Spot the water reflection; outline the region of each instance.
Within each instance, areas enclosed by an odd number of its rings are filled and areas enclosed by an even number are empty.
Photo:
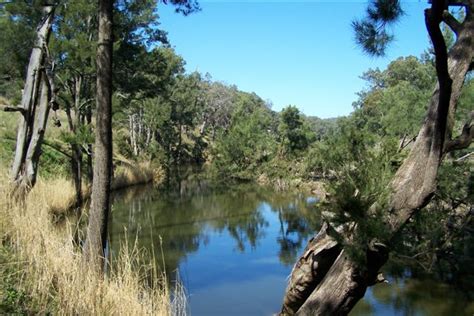
[[[473,315],[474,311],[474,302],[471,301],[461,293],[455,291],[447,285],[430,279],[398,279],[390,278],[390,284],[380,284],[368,289],[363,301],[359,302],[350,315],[457,315]]]
[[[270,221],[277,217],[279,230],[276,242],[279,246],[278,256],[282,264],[289,266],[295,262],[298,251],[304,246],[307,239],[318,227],[319,220],[314,201],[301,194],[292,193],[276,194],[270,190],[250,184],[241,184],[226,188],[213,186],[206,181],[200,180],[183,180],[175,190],[162,191],[146,186],[140,186],[118,192],[114,197],[113,210],[111,218],[111,227],[112,251],[116,250],[120,240],[124,239],[124,227],[131,243],[138,236],[139,246],[148,248],[152,245],[157,250],[162,248],[165,255],[165,269],[169,274],[179,268],[179,264],[190,254],[199,250],[200,245],[206,246],[209,242],[209,234],[225,234],[231,237],[233,241],[232,247],[236,252],[255,251],[271,225]],[[269,218],[265,214],[265,210],[277,215]]]
[[[278,311],[291,268],[309,238],[320,228],[321,221],[315,198],[299,193],[280,193],[250,184],[221,186],[190,176],[175,183],[170,190],[164,191],[148,186],[135,187],[117,193],[114,198],[110,227],[112,253],[117,252],[120,242],[127,238],[133,244],[137,238],[138,246],[153,250],[158,258],[157,263],[173,279],[177,270],[187,290],[192,315],[270,315]],[[443,315],[452,311],[454,315],[473,315],[474,305],[444,285],[430,280],[414,280],[410,272],[392,265],[388,267],[388,275],[398,276],[390,278],[391,283],[378,285],[368,290],[366,296],[356,307],[351,315]],[[163,261],[160,255],[163,249]]]

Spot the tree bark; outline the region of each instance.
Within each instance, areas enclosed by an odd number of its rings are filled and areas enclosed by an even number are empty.
[[[74,86],[68,86],[72,97],[73,108],[70,103],[67,101],[65,110],[68,122],[69,130],[73,135],[77,136],[78,130],[82,124],[80,110],[81,100],[82,75],[76,75],[72,81]],[[74,184],[76,199],[76,204],[79,208],[83,203],[82,188],[82,149],[81,144],[77,143],[77,139],[70,143],[70,145],[72,154],[70,159],[71,169]]]
[[[14,190],[15,194],[22,196],[35,184],[38,162],[41,151],[40,150],[49,111],[49,86],[44,69],[45,63],[45,51],[47,47],[54,15],[55,6],[43,6],[43,17],[37,29],[35,42],[30,56],[20,108],[22,114],[19,119],[17,135],[16,149],[11,171],[11,179],[14,184]],[[38,100],[39,90],[42,90],[40,100]],[[39,113],[35,121],[35,113]],[[38,110],[35,108],[39,106]]]
[[[75,190],[76,194],[76,204],[79,208],[81,206],[83,201],[82,190],[82,151],[80,145],[76,144],[72,144],[71,147],[72,151],[71,164],[72,173],[73,177]]]
[[[93,180],[93,147],[91,143],[87,144],[87,166],[86,170],[87,172],[87,177],[90,184],[92,184]],[[89,127],[93,126],[92,125],[92,112],[91,105],[88,105],[86,111],[86,121]]]
[[[302,256],[299,258],[292,271],[286,291],[281,314],[286,315],[291,315],[295,314],[327,273],[340,253],[342,248],[339,244],[328,232],[329,227],[327,223],[324,223],[319,233],[310,240]]]
[[[25,186],[33,186],[36,182],[38,164],[41,153],[41,147],[45,131],[50,108],[50,89],[47,82],[46,76],[42,76],[41,96],[40,96],[36,119],[33,127],[33,131],[25,158],[25,173],[22,180]]]
[[[391,182],[392,193],[390,199],[390,206],[386,216],[386,225],[391,237],[385,241],[387,245],[413,215],[428,203],[436,188],[436,178],[439,166],[443,157],[445,137],[449,134],[448,117],[454,112],[465,78],[474,55],[474,19],[472,15],[474,3],[470,1],[465,20],[458,31],[458,39],[448,55],[440,27],[445,8],[444,1],[433,0],[432,8],[425,12],[427,28],[435,49],[438,83],[432,96],[425,121],[407,158],[397,172]],[[388,249],[383,245],[367,246],[365,264],[355,262],[342,250],[336,259],[333,253],[325,253],[321,250],[330,245],[335,248],[342,246],[329,234],[326,227],[311,241],[302,257],[298,260],[291,275],[285,296],[281,313],[283,315],[346,315],[364,294],[367,287],[377,282],[378,271],[386,261]],[[329,267],[322,270],[323,265]]]
[[[99,26],[97,56],[97,91],[96,102],[97,106],[95,152],[93,171],[93,178],[91,204],[84,255],[91,267],[100,271],[103,269],[105,260],[105,250],[107,242],[107,228],[110,205],[110,192],[112,173],[112,67],[113,35],[112,31],[113,21],[113,0],[99,0]]]

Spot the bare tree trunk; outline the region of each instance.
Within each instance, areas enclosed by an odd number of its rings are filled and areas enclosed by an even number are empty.
[[[82,188],[82,151],[80,145],[76,144],[72,144],[71,149],[72,147],[72,153],[71,166],[74,183],[75,190],[76,194],[76,204],[79,208],[83,203]]]
[[[43,18],[37,29],[35,42],[30,56],[21,103],[19,109],[22,114],[19,120],[15,153],[11,173],[11,179],[14,184],[16,193],[22,195],[35,184],[38,162],[41,151],[40,151],[49,111],[50,84],[44,70],[45,52],[46,51],[54,15],[55,6],[43,6]],[[37,100],[41,85],[41,100]],[[38,116],[35,121],[35,112],[38,112]],[[39,102],[39,110],[37,108]]]
[[[92,193],[91,204],[84,255],[91,267],[99,271],[103,268],[103,264],[105,259],[105,250],[107,242],[107,228],[110,205],[110,192],[112,173],[112,77],[113,19],[113,0],[99,0],[99,26],[97,56],[97,95],[96,100],[97,106],[95,151],[93,171],[94,171],[94,178],[92,186]]]
[[[178,141],[176,153],[175,162],[174,161],[175,166],[179,166],[181,163],[181,155],[182,139],[183,127],[180,123],[178,126],[178,130],[179,134],[178,137]]]
[[[93,151],[92,144],[87,144],[87,177],[90,184],[92,184],[93,180]],[[89,127],[93,126],[92,125],[92,110],[91,105],[88,105],[86,111],[86,121]]]
[[[39,160],[41,153],[41,145],[43,140],[50,108],[50,102],[51,96],[50,89],[47,82],[46,76],[42,76],[41,96],[40,96],[36,119],[33,127],[33,131],[25,158],[25,173],[22,182],[28,186],[33,186],[36,181],[37,171]]]
[[[436,188],[436,177],[444,152],[445,136],[449,135],[448,116],[454,111],[467,73],[474,56],[474,18],[472,14],[474,3],[470,1],[466,18],[458,32],[458,38],[448,56],[445,43],[439,26],[444,16],[444,1],[433,0],[432,8],[425,12],[427,28],[435,49],[438,84],[432,96],[425,121],[418,135],[409,155],[395,175],[391,183],[392,191],[390,207],[387,213],[386,222],[390,238],[394,238],[414,213],[427,205]],[[355,263],[343,250],[335,257],[336,251],[327,251],[341,246],[328,232],[326,226],[309,244],[304,254],[300,257],[293,270],[286,292],[281,313],[283,315],[346,315],[364,294],[367,287],[381,281],[378,272],[388,258],[388,249],[383,243],[367,244],[366,255],[366,264]],[[386,245],[392,240],[385,240]]]
[[[73,79],[74,86],[70,88],[73,103],[74,117],[72,116],[71,105],[67,102],[65,112],[66,112],[69,129],[72,134],[77,135],[80,126],[82,125],[80,112],[82,77],[79,75]],[[75,190],[76,200],[76,205],[81,206],[83,201],[82,192],[82,151],[81,144],[78,144],[77,141],[73,141],[70,145],[72,153],[70,161],[71,165],[71,173],[72,173]]]
[[[150,144],[152,137],[152,135],[151,128],[147,126],[146,129],[146,134],[145,147],[148,147]]]
[[[132,149],[134,154],[135,154],[135,148],[134,144],[135,144],[134,138],[134,134],[133,127],[134,129],[133,118],[133,114],[129,114],[128,116],[129,124],[129,131],[130,145]]]

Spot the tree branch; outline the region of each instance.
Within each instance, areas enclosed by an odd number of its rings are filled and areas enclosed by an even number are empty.
[[[447,24],[456,35],[458,35],[461,30],[462,26],[462,25],[448,10],[444,10],[443,13],[442,18],[443,16],[443,22]]]
[[[52,143],[49,142],[45,140],[43,140],[43,145],[47,146],[55,150],[59,153],[63,154],[66,157],[70,159],[72,159],[72,157],[66,150],[62,149],[59,145]]]
[[[45,140],[44,139],[42,145],[49,147],[54,150],[61,154],[70,159],[72,159],[72,156],[63,149],[62,149],[60,145],[52,143],[50,143]],[[16,142],[16,140],[17,139],[6,136],[8,137],[4,137],[3,140],[14,142]]]
[[[474,154],[474,152],[471,152],[455,160],[456,162],[460,162],[460,161],[464,160]]]
[[[23,115],[25,116],[26,114],[26,110],[24,108],[16,106],[6,105],[0,105],[0,109],[5,112],[19,112]]]
[[[464,149],[470,146],[474,138],[474,127],[471,123],[474,117],[474,111],[472,112],[471,112],[469,121],[465,123],[464,127],[463,127],[461,135],[460,135],[454,139],[450,140],[447,141],[445,145],[444,151],[445,153],[450,152],[455,150]]]
[[[455,150],[464,149],[468,147],[469,147],[473,140],[474,136],[474,126],[470,124],[465,124],[463,128],[462,134],[454,139],[447,142],[446,141],[445,152],[450,152]]]

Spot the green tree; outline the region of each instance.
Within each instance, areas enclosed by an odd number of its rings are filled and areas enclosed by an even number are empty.
[[[68,130],[62,130],[62,141],[66,142],[71,148],[70,160],[71,166],[71,172],[75,188],[77,205],[82,205],[83,159],[83,153],[87,152],[87,170],[88,180],[92,182],[92,113],[94,101],[96,68],[94,55],[97,41],[97,3],[81,0],[65,2],[60,6],[58,20],[52,41],[51,50],[56,60],[56,76],[60,92],[58,96],[61,110],[66,113]]]
[[[165,157],[164,164],[168,172],[172,166],[176,166],[182,163],[185,157],[191,157],[190,150],[185,147],[183,143],[183,137],[190,137],[196,126],[197,122],[197,118],[202,109],[202,97],[199,87],[201,79],[199,74],[195,73],[188,76],[182,76],[178,77],[170,92],[169,98],[160,98],[156,104],[155,113],[156,117],[155,138],[161,146]]]
[[[2,59],[0,63],[0,94],[8,99],[15,105],[20,103],[21,99],[21,89],[23,89],[24,81],[32,47],[35,39],[35,28],[39,23],[41,19],[41,11],[36,7],[29,6],[27,2],[15,1],[15,2],[0,3],[0,41],[2,44],[0,47],[0,55]]]
[[[269,159],[275,154],[276,148],[276,141],[272,129],[272,118],[269,110],[263,101],[254,94],[244,93],[240,92],[237,97],[234,110],[229,128],[218,137],[213,155],[213,165],[222,176],[241,178],[245,179],[252,178],[257,167]]]
[[[400,58],[390,63],[383,72],[378,69],[366,71],[361,77],[369,83],[368,89],[359,93],[359,100],[353,104],[357,114],[365,122],[364,129],[371,133],[384,137],[389,136],[399,140],[401,149],[411,143],[414,139],[420,126],[422,125],[427,103],[431,94],[431,88],[435,82],[435,70],[430,61],[422,61],[414,56]]]
[[[456,107],[467,74],[471,67],[474,54],[474,17],[471,13],[474,8],[474,3],[468,0],[452,2],[437,0],[432,0],[430,9],[425,10],[425,23],[434,48],[436,74],[438,82],[427,107],[427,114],[410,152],[392,178],[389,185],[390,191],[383,214],[384,234],[364,241],[363,260],[357,260],[349,255],[351,250],[344,246],[364,235],[363,229],[351,220],[335,229],[328,221],[307,247],[304,257],[299,259],[292,273],[283,304],[282,314],[347,314],[363,296],[367,287],[380,280],[379,270],[387,261],[389,248],[400,231],[410,219],[429,202],[436,188],[436,179],[439,167],[445,154],[456,148],[461,142],[461,138],[451,139]],[[402,12],[399,0],[375,0],[369,4],[366,19],[354,23],[357,42],[370,54],[381,55],[392,36],[386,30],[385,26],[397,20]],[[446,23],[457,35],[456,41],[449,52],[441,29],[441,22]],[[448,11],[450,5],[463,5],[466,9],[466,18],[461,22],[455,19]],[[376,200],[365,213],[370,216],[379,214],[377,205],[384,205],[383,200]],[[472,139],[469,125],[461,136],[465,136],[469,141],[462,142],[463,146],[469,145]],[[345,193],[354,196],[360,193],[354,188]],[[337,283],[337,290],[333,289]]]
[[[301,115],[298,109],[294,106],[290,105],[283,109],[280,114],[280,123],[278,128],[281,139],[281,142],[286,152],[292,154],[300,150],[305,150],[308,146],[310,142],[310,132]]]
[[[204,95],[204,99],[205,105],[202,114],[200,130],[201,135],[204,135],[208,130],[210,133],[210,137],[211,141],[214,141],[219,130],[225,131],[229,128],[231,121],[231,116],[234,109],[234,102],[237,92],[237,88],[232,86],[227,86],[219,82],[211,82],[210,79],[203,81],[202,87]]]
[[[175,53],[173,49],[165,47],[158,47],[149,52],[144,51],[140,59],[142,63],[140,67],[136,69],[135,75],[139,80],[140,84],[136,84],[133,88],[126,89],[121,91],[121,97],[117,99],[114,111],[114,115],[117,121],[117,127],[123,131],[124,142],[126,145],[121,148],[127,156],[135,158],[146,153],[151,159],[156,152],[151,150],[153,141],[159,132],[160,124],[162,115],[160,107],[164,106],[165,100],[169,100],[172,90],[176,86],[179,76],[183,76],[184,72],[184,60]]]
[[[106,253],[108,220],[110,209],[110,195],[112,175],[112,94],[112,84],[113,64],[112,60],[113,48],[113,26],[114,0],[99,0],[98,12],[99,21],[96,63],[97,68],[96,119],[95,136],[94,177],[92,187],[91,209],[90,209],[86,243],[84,247],[84,256],[93,269],[101,270],[104,262]],[[189,10],[183,13],[190,12],[189,5],[195,2],[185,1],[176,2],[178,9],[182,7]],[[135,8],[128,2],[119,2],[118,7]],[[128,34],[130,30],[126,30],[129,37],[137,34],[135,33]],[[140,34],[141,28],[137,27],[136,31]]]
[[[96,68],[94,55],[97,39],[97,4],[89,1],[64,1],[60,7],[59,16],[52,43],[52,52],[57,61],[57,76],[61,90],[60,96],[61,102],[61,109],[66,112],[68,131],[63,131],[63,138],[71,147],[71,168],[76,190],[77,205],[80,205],[82,200],[82,182],[84,170],[83,157],[85,152],[87,159],[87,166],[86,173],[90,183],[92,179],[92,122],[95,88],[95,76]],[[159,89],[159,82],[146,77],[143,64],[150,66],[149,61],[153,58],[157,58],[156,54],[147,51],[147,47],[161,42],[167,42],[166,35],[159,27],[156,0],[145,1],[116,1],[114,5],[114,13],[115,25],[113,31],[115,40],[114,45],[114,52],[115,58],[113,78],[117,93],[122,96],[120,106],[129,108],[128,104],[135,104],[134,100],[142,98],[145,92],[150,94],[151,89]],[[134,73],[135,79],[130,81],[130,73]],[[165,69],[153,69],[161,72]]]

